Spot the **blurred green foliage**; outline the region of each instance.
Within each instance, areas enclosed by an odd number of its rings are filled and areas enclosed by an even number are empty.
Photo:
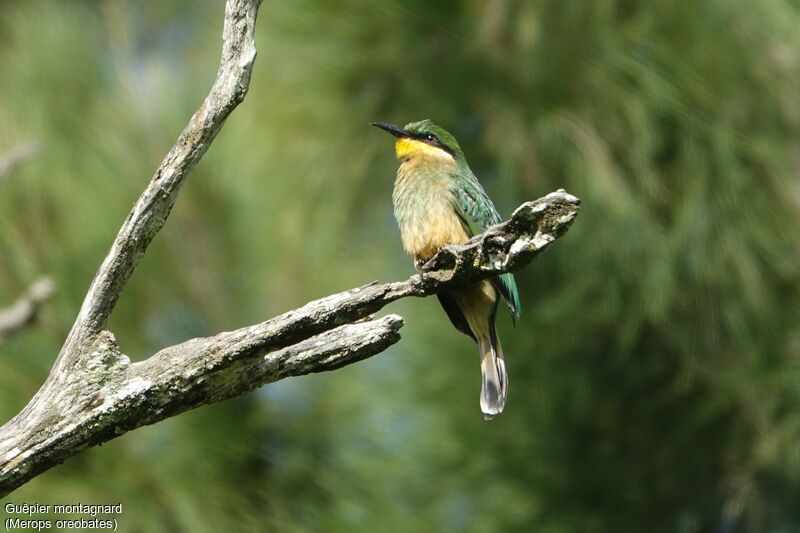
[[[383,355],[340,371],[273,384],[254,394],[191,412],[88,451],[15,491],[10,502],[123,502],[120,526],[127,531],[800,531],[800,88],[800,7],[796,1],[682,0],[514,1],[296,0],[262,5],[258,37],[259,54],[249,96],[232,117],[185,188],[175,209],[124,293],[111,323],[124,351],[136,360],[177,341],[259,321],[320,296],[378,279],[400,279],[411,273],[391,215],[390,194],[395,167],[390,139],[366,125],[370,120],[407,121],[430,117],[457,135],[478,175],[502,212],[562,186],[583,199],[583,210],[570,234],[519,276],[524,312],[520,326],[501,325],[511,381],[507,412],[487,425],[478,410],[479,370],[474,346],[451,327],[434,299],[400,301],[390,309],[407,317],[403,341]],[[38,274],[52,273],[60,288],[36,326],[0,347],[0,418],[7,419],[23,407],[47,374],[93,275],[130,206],[205,93],[217,69],[222,3],[209,0],[135,3],[119,0],[51,2],[0,2],[0,151],[36,138],[43,152],[0,185],[0,302],[10,302]]]

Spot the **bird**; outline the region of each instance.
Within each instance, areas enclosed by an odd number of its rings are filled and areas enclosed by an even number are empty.
[[[413,259],[418,270],[444,246],[462,243],[502,220],[497,210],[469,166],[465,156],[455,137],[428,119],[399,126],[383,122],[369,123],[395,136],[395,155],[400,162],[393,188],[392,202],[404,249]],[[508,379],[503,352],[496,328],[495,321],[499,300],[505,301],[515,324],[521,314],[519,295],[513,274],[505,273],[461,288],[439,293],[438,299],[455,328],[475,341],[479,349],[481,376],[480,407],[485,420],[490,420],[503,411],[507,395]]]

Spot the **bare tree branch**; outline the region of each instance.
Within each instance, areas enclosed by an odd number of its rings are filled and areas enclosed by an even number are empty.
[[[580,200],[561,190],[519,207],[508,221],[498,224],[464,245],[443,248],[419,273],[402,282],[371,284],[318,300],[259,324],[205,338],[194,339],[163,349],[142,362],[133,363],[120,351],[112,333],[104,329],[116,301],[148,244],[164,223],[189,170],[199,160],[229,114],[246,93],[255,52],[253,37],[258,0],[227,0],[222,63],[210,94],[179,138],[127,218],[91,286],[74,325],[47,380],[26,408],[0,429],[0,497],[84,449],[194,407],[242,394],[260,385],[287,377],[336,369],[380,352],[397,341],[403,320],[395,314],[372,320],[371,315],[387,304],[402,297],[429,295],[524,266],[567,230],[577,214]]]
[[[194,407],[246,393],[257,386],[286,377],[335,369],[381,352],[399,339],[398,330],[404,322],[398,315],[360,322],[391,302],[404,297],[430,295],[525,266],[568,229],[579,209],[578,199],[561,190],[519,207],[509,220],[491,228],[464,245],[444,247],[419,273],[402,282],[374,283],[317,300],[259,324],[205,338],[196,338],[165,349],[136,364],[120,353],[112,334],[103,330],[85,350],[89,357],[82,373],[66,373],[34,412],[28,408],[0,430],[0,496],[90,445],[98,444],[143,425],[150,424]]]
[[[203,156],[230,113],[245,98],[256,53],[254,37],[255,25],[260,0],[227,0],[225,8],[222,55],[217,75],[210,92],[163,161],[125,221],[92,283],[74,324],[45,383],[21,413],[0,430],[0,463],[4,460],[4,450],[15,450],[17,438],[7,439],[8,430],[38,431],[44,420],[75,413],[77,405],[66,406],[66,398],[75,399],[84,377],[95,380],[95,384],[102,384],[108,377],[98,370],[98,365],[112,367],[122,362],[119,352],[114,350],[98,351],[107,338],[104,328],[120,294],[149,244],[165,222],[176,199],[178,191],[193,167]],[[4,487],[3,480],[8,469],[0,465],[0,486]],[[62,413],[53,410],[65,407]]]
[[[0,181],[12,174],[20,165],[37,154],[40,148],[39,144],[34,141],[30,141],[16,146],[3,154],[0,154]]]
[[[4,309],[0,309],[0,343],[23,329],[35,320],[41,305],[51,297],[55,290],[55,282],[49,277],[42,277],[35,281],[21,297],[12,305]]]
[[[281,346],[279,339],[265,336],[266,323],[207,338],[195,339],[163,350],[144,362],[134,363],[120,353],[110,332],[103,331],[95,341],[92,365],[94,371],[87,376],[71,375],[58,397],[53,399],[50,410],[35,417],[18,416],[0,429],[0,497],[33,477],[88,447],[99,444],[138,427],[154,423],[192,408],[243,394],[261,385],[287,377],[332,370],[381,352],[399,339],[398,330],[404,321],[397,315],[390,315],[377,320],[343,325],[289,346]],[[70,414],[65,416],[59,409],[64,409]]]
[[[108,254],[93,280],[65,347],[60,356],[66,365],[73,363],[69,359],[81,351],[72,349],[74,341],[80,342],[104,329],[119,296],[149,244],[164,224],[177,197],[178,192],[193,168],[205,153],[230,113],[243,101],[248,89],[256,52],[254,37],[255,23],[260,0],[228,0],[225,15],[222,56],[216,79],[210,92],[159,167],[122,226]]]

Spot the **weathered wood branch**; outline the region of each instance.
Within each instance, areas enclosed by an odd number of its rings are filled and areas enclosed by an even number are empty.
[[[42,304],[52,297],[55,290],[55,282],[49,277],[42,277],[35,281],[16,302],[4,309],[0,309],[0,342],[6,340],[26,327],[34,321]]]
[[[207,338],[194,339],[158,352],[146,361],[135,363],[120,353],[112,334],[106,330],[95,338],[87,374],[66,376],[64,386],[50,402],[50,410],[39,411],[33,416],[18,416],[0,429],[0,497],[33,477],[88,447],[102,443],[133,429],[154,423],[192,408],[243,394],[261,385],[288,377],[332,370],[381,352],[399,339],[398,330],[404,322],[398,315],[389,315],[380,319],[343,325],[309,337],[295,344],[286,345],[280,339],[295,336],[287,331],[275,337],[269,335],[270,325],[265,323]]]
[[[162,162],[120,229],[111,249],[99,269],[88,291],[75,323],[59,356],[58,365],[71,366],[82,352],[78,347],[105,327],[118,298],[148,246],[165,223],[179,191],[191,171],[203,156],[221,128],[226,118],[243,100],[248,90],[252,68],[256,57],[254,34],[256,18],[260,0],[228,0],[225,9],[222,56],[216,79],[209,93]]]
[[[445,247],[417,274],[402,282],[370,284],[320,299],[259,324],[205,338],[197,338],[167,348],[136,364],[121,354],[112,334],[103,330],[85,350],[89,357],[81,372],[61,375],[60,385],[42,400],[43,405],[33,411],[27,409],[0,429],[0,497],[31,478],[91,445],[99,444],[142,425],[151,424],[191,408],[246,393],[259,385],[296,375],[333,370],[381,352],[398,340],[403,320],[397,315],[362,321],[398,298],[430,295],[498,274],[519,269],[531,261],[568,229],[579,209],[578,199],[561,190],[519,207],[511,218],[462,245]]]
[[[394,314],[374,320],[371,315],[392,301],[409,296],[426,296],[524,266],[567,230],[578,212],[579,200],[561,190],[519,207],[508,221],[498,224],[465,244],[445,248],[408,281],[367,285],[318,300],[258,324],[204,338],[193,339],[162,350],[137,364],[121,353],[112,333],[105,330],[110,313],[142,254],[163,224],[190,169],[199,160],[229,114],[246,93],[255,52],[253,33],[259,0],[227,0],[222,63],[210,94],[192,119],[130,213],[94,279],[74,325],[44,385],[22,411],[0,429],[0,497],[84,449],[106,441],[142,425],[151,424],[197,406],[240,395],[260,385],[291,376],[333,370],[381,352],[398,340],[403,320]]]
[[[210,92],[166,156],[119,230],[109,252],[96,273],[78,315],[46,381],[22,412],[0,430],[0,495],[14,486],[6,487],[5,480],[10,471],[6,459],[13,462],[30,450],[23,448],[17,454],[19,437],[26,432],[45,431],[47,422],[77,415],[75,411],[81,407],[69,401],[79,401],[78,387],[89,384],[102,384],[108,376],[97,367],[121,364],[118,351],[97,348],[106,346],[107,335],[104,329],[118,298],[151,241],[163,226],[190,171],[203,156],[230,113],[245,98],[256,53],[254,36],[256,19],[260,0],[227,0],[223,26],[223,41],[220,65]],[[38,462],[21,465],[31,472],[43,469]]]

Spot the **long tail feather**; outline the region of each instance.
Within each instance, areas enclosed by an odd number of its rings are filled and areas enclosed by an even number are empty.
[[[499,297],[496,289],[491,282],[485,280],[455,292],[450,300],[439,297],[451,320],[459,330],[468,334],[478,342],[482,379],[480,406],[485,419],[489,420],[502,412],[506,401],[508,380],[501,345],[495,328],[495,317]]]
[[[490,420],[503,411],[507,394],[507,386],[508,380],[499,339],[495,336],[480,337],[478,341],[481,360],[482,383],[480,399],[480,404],[485,420]]]

